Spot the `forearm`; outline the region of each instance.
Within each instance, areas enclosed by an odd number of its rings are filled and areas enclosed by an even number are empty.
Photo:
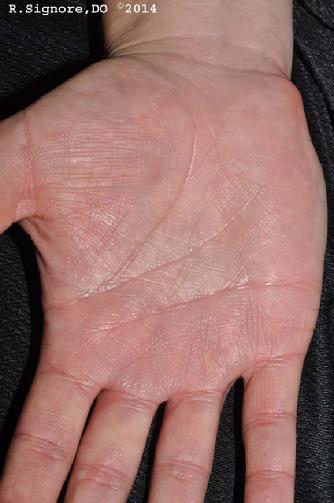
[[[156,50],[177,52],[196,57],[202,57],[214,63],[219,62],[232,66],[241,66],[245,68],[258,68],[290,76],[292,56],[292,0],[155,0],[157,14],[149,13],[127,14],[124,9],[117,8],[118,0],[109,0],[109,11],[105,19],[106,34],[112,53],[121,54],[133,51],[143,52]],[[124,3],[137,4],[139,0],[130,0]],[[153,0],[147,0],[146,4],[148,8],[153,4]]]

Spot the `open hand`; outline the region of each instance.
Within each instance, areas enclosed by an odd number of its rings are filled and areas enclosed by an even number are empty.
[[[12,444],[0,492],[0,503],[54,503],[74,460],[74,465],[66,499],[67,503],[125,502],[135,476],[153,416],[160,402],[167,402],[151,484],[150,503],[203,502],[211,466],[221,406],[228,389],[240,375],[245,379],[243,421],[247,468],[246,503],[293,501],[295,452],[295,417],[300,374],[317,315],[320,294],[325,236],[325,199],[322,172],[309,137],[299,94],[290,82],[278,75],[238,70],[171,55],[136,54],[98,62],[15,117],[3,122],[0,128],[1,191],[3,204],[0,223],[2,230],[18,219],[36,244],[43,288],[45,331],[39,366]],[[83,434],[88,412],[97,397],[93,413]]]

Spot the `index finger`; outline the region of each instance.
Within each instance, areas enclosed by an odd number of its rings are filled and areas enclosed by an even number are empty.
[[[10,448],[3,478],[0,487],[0,501],[14,503],[41,503],[46,501],[46,494],[48,502],[56,502],[60,491],[72,464],[89,411],[95,396],[93,387],[86,385],[67,373],[56,369],[38,370],[31,388]]]

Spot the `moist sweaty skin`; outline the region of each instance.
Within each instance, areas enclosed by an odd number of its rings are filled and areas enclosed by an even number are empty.
[[[180,22],[186,3],[175,9],[175,24],[162,7],[158,24],[129,23],[119,20],[117,37],[113,37],[113,22],[106,18],[106,36],[113,57],[93,65],[0,126],[0,159],[6,191],[2,194],[1,230],[18,217],[36,245],[43,289],[45,326],[40,363],[10,450],[0,490],[1,502],[54,502],[73,464],[66,502],[126,501],[139,464],[153,415],[160,403],[167,402],[156,452],[149,501],[155,503],[178,501],[195,503],[203,501],[210,472],[220,411],[227,390],[240,375],[244,378],[243,435],[246,453],[246,502],[292,502],[294,489],[296,404],[301,370],[318,312],[326,231],[325,194],[321,168],[308,134],[301,97],[288,78],[291,59],[290,30],[282,30],[276,16],[291,22],[290,3],[254,2],[249,20],[253,36],[247,45],[243,39],[247,3],[239,1],[237,9],[227,2],[202,10],[213,35],[199,33],[193,45],[196,23],[201,19],[199,6],[184,23]],[[240,33],[240,44],[228,39],[228,27],[220,38],[217,19],[227,17]],[[274,33],[263,52],[261,43],[264,32]],[[85,423],[92,404],[96,404],[84,432]],[[259,16],[261,6],[269,15]],[[165,35],[156,41],[155,31]]]

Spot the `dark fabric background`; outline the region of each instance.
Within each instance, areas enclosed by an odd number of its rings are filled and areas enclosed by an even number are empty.
[[[329,235],[325,265],[325,273],[321,307],[317,325],[305,365],[299,401],[296,503],[334,503],[334,356],[333,352],[334,310],[334,48],[334,2],[330,0],[300,0],[295,2],[295,52],[293,80],[302,94],[312,138],[322,164],[327,185],[329,216]],[[20,109],[102,55],[100,18],[96,17],[55,15],[47,17],[8,15],[6,0],[0,0],[0,120]],[[15,226],[0,238],[0,421],[1,463],[4,458],[14,427],[32,378],[38,357],[42,325],[42,316],[39,300],[39,280],[33,250],[29,239]],[[243,484],[244,470],[242,444],[240,428],[242,395],[242,383],[238,383],[226,399],[217,440],[215,461],[206,499],[208,503],[238,503],[243,501]],[[154,422],[134,488],[129,499],[130,503],[146,502],[147,486],[155,442],[163,412],[161,408]],[[86,5],[84,0],[78,4]]]

